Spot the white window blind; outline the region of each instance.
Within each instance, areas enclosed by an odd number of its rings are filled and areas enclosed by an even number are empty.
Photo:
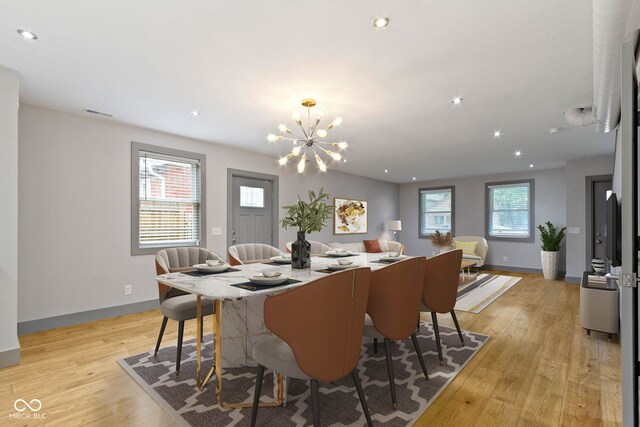
[[[488,197],[488,235],[492,237],[521,238],[527,238],[531,237],[531,214],[530,210],[531,204],[531,186],[529,182],[520,182],[522,183],[501,184],[487,185]]]
[[[443,188],[439,189],[430,189],[420,190],[420,231],[421,235],[426,236],[433,234],[437,230],[444,233],[452,231],[453,225],[453,217],[452,213],[453,207],[453,193],[452,188]]]
[[[198,160],[187,159],[150,152],[140,151],[139,158],[139,243],[140,248],[164,247],[174,245],[198,245],[200,237],[201,212],[200,205],[201,198],[200,189],[200,164]]]
[[[259,187],[240,186],[240,206],[243,207],[260,208],[264,208],[264,189]]]

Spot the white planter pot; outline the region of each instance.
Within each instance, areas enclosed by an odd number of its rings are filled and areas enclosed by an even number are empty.
[[[541,251],[541,257],[543,274],[545,279],[550,280],[554,280],[557,278],[558,270],[558,258],[559,252],[555,251]]]

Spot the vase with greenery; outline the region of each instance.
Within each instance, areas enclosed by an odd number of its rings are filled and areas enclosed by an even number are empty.
[[[543,273],[545,279],[554,280],[557,278],[558,268],[558,256],[562,241],[564,239],[566,227],[559,229],[548,220],[544,225],[538,225],[538,229],[540,232],[540,237],[542,244],[541,258]]]
[[[292,243],[292,268],[301,269],[310,268],[310,244],[306,239],[306,233],[319,232],[324,228],[326,220],[332,216],[334,211],[334,206],[328,204],[329,195],[321,188],[317,195],[313,190],[308,192],[309,202],[302,200],[299,195],[297,201],[294,205],[282,206],[287,211],[284,217],[280,222],[285,231],[289,227],[298,227],[297,240]]]

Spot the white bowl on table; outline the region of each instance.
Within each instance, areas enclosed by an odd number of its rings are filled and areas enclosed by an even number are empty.
[[[398,261],[403,259],[406,258],[406,255],[399,254],[395,253],[391,252],[393,253],[388,253],[384,255],[380,258],[380,260],[385,261]]]
[[[330,264],[328,265],[328,269],[334,271],[340,271],[344,270],[358,267],[359,265],[350,260],[344,259],[339,259],[336,263]]]
[[[215,265],[201,264],[197,264],[193,266],[193,267],[197,269],[197,271],[207,273],[217,273],[225,271],[230,268],[230,265],[224,262],[220,263],[216,263]]]
[[[352,253],[343,249],[339,248],[331,250],[325,252],[325,255],[332,257],[344,257],[352,255]]]
[[[252,282],[257,285],[278,285],[286,282],[289,278],[288,276],[278,271],[275,271],[273,276],[269,275],[272,273],[270,271],[266,271],[267,276],[264,272],[255,274],[248,279]]]
[[[271,261],[278,264],[291,264],[292,260],[290,254],[284,254],[276,256],[270,258]]]

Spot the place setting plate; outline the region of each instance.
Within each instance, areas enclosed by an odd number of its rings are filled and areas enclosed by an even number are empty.
[[[240,271],[233,268],[226,262],[220,263],[212,263],[204,263],[191,266],[197,270],[194,272],[185,272],[183,273],[196,276],[203,275],[216,274],[226,272]]]
[[[407,256],[402,254],[389,253],[384,255],[378,259],[378,262],[387,263],[391,263],[402,260],[407,258]]]
[[[330,250],[325,252],[325,256],[328,257],[336,258],[354,256],[356,255],[354,254],[349,251],[342,251]]]
[[[359,265],[351,261],[345,260],[343,261],[349,261],[343,263],[339,262],[344,260],[341,260],[337,263],[329,264],[327,267],[328,270],[335,271],[340,271],[358,267]]]
[[[281,265],[291,264],[292,262],[291,256],[287,256],[279,255],[280,256],[275,256],[270,258],[271,261],[276,264],[283,264]]]

